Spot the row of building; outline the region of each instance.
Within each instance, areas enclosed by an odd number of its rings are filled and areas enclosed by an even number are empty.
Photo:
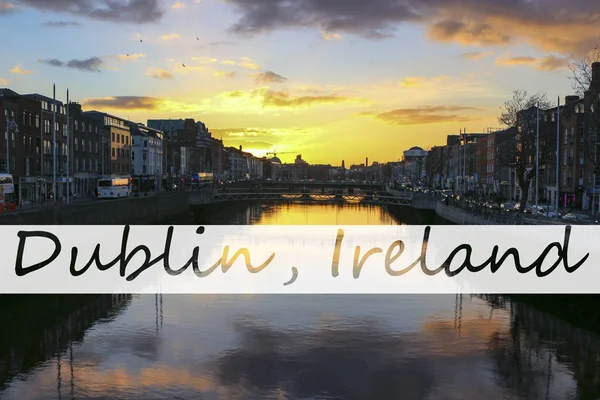
[[[598,171],[594,157],[598,149],[595,140],[598,123],[597,119],[599,110],[595,109],[600,101],[600,63],[593,63],[591,84],[583,96],[566,96],[563,106],[539,110],[539,141],[531,146],[538,149],[538,179],[537,186],[535,177],[531,180],[528,201],[535,201],[535,186],[539,191],[537,200],[554,204],[558,198],[558,207],[573,207],[590,210],[594,201],[597,211],[600,195],[600,182],[596,176]],[[430,186],[443,189],[450,189],[479,196],[499,196],[504,199],[518,201],[521,195],[515,163],[516,146],[520,145],[517,130],[512,128],[464,135],[448,135],[446,145],[434,147],[428,152],[425,163],[425,175]],[[535,168],[535,149],[527,161],[528,168]]]
[[[299,154],[294,162],[285,165],[278,157],[257,157],[239,147],[226,147],[221,139],[214,137],[203,122],[192,119],[150,119],[144,124],[97,110],[84,110],[78,102],[67,103],[39,94],[21,94],[4,87],[0,92],[0,124],[5,130],[5,140],[0,141],[0,171],[12,174],[22,201],[36,201],[50,196],[56,184],[57,198],[63,198],[68,192],[73,196],[92,196],[96,190],[98,178],[110,176],[139,176],[156,189],[161,190],[190,177],[192,173],[211,172],[217,180],[264,179],[289,180],[313,179],[320,180],[341,179],[349,174],[357,177],[363,166],[353,166],[352,171],[329,165],[309,165]],[[57,146],[53,152],[53,142]]]

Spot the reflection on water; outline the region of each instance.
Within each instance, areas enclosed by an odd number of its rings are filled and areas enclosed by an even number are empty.
[[[519,303],[510,303],[498,297],[400,295],[390,296],[279,296],[255,295],[237,296],[209,295],[177,296],[146,295],[113,299],[109,296],[59,315],[47,314],[45,319],[23,312],[0,316],[3,333],[0,349],[0,398],[5,399],[262,399],[555,399],[594,399],[600,396],[600,348],[597,335],[580,330]],[[262,210],[258,223],[330,223],[332,209],[302,217],[303,207]],[[391,223],[390,216],[373,209],[361,209],[344,215],[341,224],[362,223]],[[23,322],[34,318],[31,329]]]
[[[395,207],[394,212],[390,212],[387,207],[377,205],[351,204],[338,205],[332,204],[291,204],[243,203],[209,208],[196,222],[216,225],[226,224],[291,225],[378,225],[421,224],[443,223],[439,218],[435,219],[435,213],[419,211],[403,207]]]

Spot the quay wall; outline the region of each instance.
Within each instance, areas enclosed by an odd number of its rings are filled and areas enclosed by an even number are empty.
[[[158,223],[183,214],[189,213],[188,192],[173,192],[144,197],[132,197],[124,199],[114,199],[100,200],[79,204],[61,205],[51,208],[4,214],[0,217],[0,224],[9,225],[109,225],[136,224],[151,224]]]
[[[518,218],[510,217],[494,213],[482,214],[476,214],[472,212],[443,204],[440,200],[435,204],[435,212],[442,218],[458,225],[564,225],[563,221],[546,218],[540,220],[533,218],[529,218],[522,215]]]

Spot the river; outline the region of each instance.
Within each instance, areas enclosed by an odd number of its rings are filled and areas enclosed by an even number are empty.
[[[178,296],[146,295],[142,296],[107,296],[56,314],[32,311],[0,311],[0,399],[53,399],[350,399],[594,399],[600,396],[599,337],[518,303],[510,303],[496,297],[400,295],[390,296],[249,296],[199,295]],[[316,224],[399,224],[399,219],[380,207],[338,206],[256,205],[212,214],[213,219],[196,223]]]

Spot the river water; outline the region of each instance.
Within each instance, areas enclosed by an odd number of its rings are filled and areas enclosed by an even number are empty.
[[[142,296],[105,296],[59,312],[13,311],[0,313],[0,399],[288,399],[596,399],[600,393],[598,337],[519,303],[511,303],[495,297],[398,295],[394,296],[233,296],[213,295],[175,296],[148,295]],[[214,215],[214,221],[195,221],[201,223],[321,224],[396,224],[400,222],[381,207],[294,206],[254,206]]]

